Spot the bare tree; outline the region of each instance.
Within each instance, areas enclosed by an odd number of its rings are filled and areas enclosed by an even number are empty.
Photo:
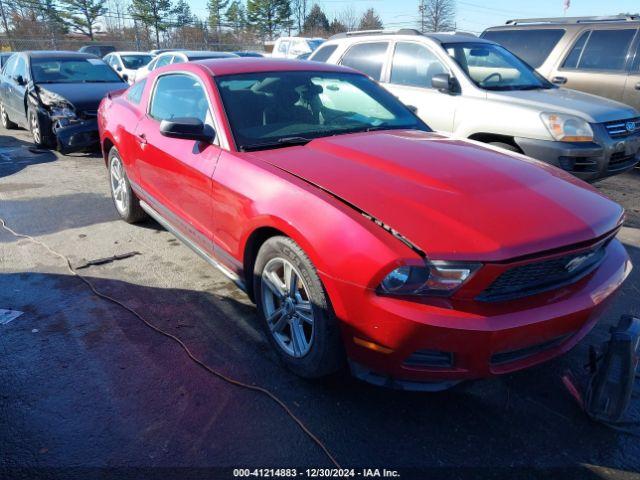
[[[291,7],[295,23],[299,34],[302,32],[305,20],[308,14],[308,0],[291,0]]]
[[[456,27],[455,19],[456,15],[456,7],[455,0],[420,0],[419,6],[420,20],[420,28],[422,32],[432,32],[453,31]]]
[[[358,27],[360,16],[356,12],[354,8],[350,5],[344,8],[341,12],[337,14],[336,18],[340,24],[342,24],[347,31],[354,31]]]

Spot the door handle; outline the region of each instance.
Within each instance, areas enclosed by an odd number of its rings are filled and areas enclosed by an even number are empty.
[[[637,90],[640,90],[640,82],[639,82],[637,83],[636,83],[634,87],[636,91]]]
[[[552,84],[553,83],[559,85],[563,85],[567,83],[567,78],[565,77],[560,76],[556,76],[551,79]]]
[[[146,134],[142,133],[141,134],[137,134],[136,137],[137,141],[141,144],[147,144]]]

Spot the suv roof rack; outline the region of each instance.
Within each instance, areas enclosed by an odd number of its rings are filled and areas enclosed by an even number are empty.
[[[334,35],[329,38],[330,40],[334,39],[345,38],[356,36],[371,35],[377,34],[378,35],[423,35],[419,30],[407,28],[396,30],[385,30],[381,29],[377,30],[368,30],[352,31],[340,33]]]
[[[634,15],[617,15],[615,16],[601,16],[579,17],[557,17],[539,18],[517,19],[508,20],[505,24],[509,25],[536,24],[569,24],[590,23],[615,22],[636,21],[640,20],[640,16]]]
[[[405,35],[426,36],[438,34],[439,35],[462,35],[476,37],[473,33],[461,31],[431,32],[426,32],[424,33],[416,29],[408,28],[403,28],[398,30],[370,30],[352,31],[335,34],[329,38],[330,40],[357,36],[374,35]]]

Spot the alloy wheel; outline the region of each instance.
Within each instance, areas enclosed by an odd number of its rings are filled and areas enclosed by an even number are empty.
[[[111,161],[110,176],[110,181],[113,199],[119,213],[124,215],[127,210],[129,202],[128,193],[123,166],[120,160],[117,156],[114,156]]]
[[[30,116],[30,126],[33,138],[36,145],[41,145],[41,135],[40,126],[37,118],[37,114],[31,111]]]
[[[8,127],[9,121],[4,105],[0,103],[0,116],[3,128],[7,128]]]
[[[299,272],[289,260],[279,257],[270,260],[264,267],[261,279],[263,308],[268,327],[273,337],[280,348],[291,357],[298,358],[305,356],[310,350],[314,339],[314,315],[307,288],[303,279]]]

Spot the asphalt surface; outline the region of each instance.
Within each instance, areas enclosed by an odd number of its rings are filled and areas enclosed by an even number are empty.
[[[135,309],[156,325],[181,338],[207,365],[239,380],[271,389],[320,438],[342,466],[405,469],[404,477],[429,478],[444,472],[447,478],[504,471],[513,478],[534,468],[551,477],[562,475],[557,468],[568,468],[580,478],[640,478],[640,439],[590,422],[563,388],[560,375],[570,368],[581,379],[589,345],[608,339],[608,329],[622,313],[640,313],[640,268],[633,271],[621,292],[592,333],[567,355],[527,371],[475,383],[438,394],[407,393],[370,387],[344,375],[318,382],[303,381],[281,368],[262,335],[253,304],[234,285],[152,221],[135,227],[118,220],[110,199],[105,166],[98,154],[62,155],[31,151],[26,131],[0,131],[0,215],[12,229],[34,236],[70,258],[74,266],[119,253],[140,252],[133,257],[81,270],[101,290]],[[87,478],[118,468],[118,478],[142,478],[137,466],[148,472],[167,472],[162,468],[184,468],[161,478],[186,478],[195,466],[209,478],[225,478],[232,473],[212,467],[331,467],[327,457],[275,403],[263,395],[225,383],[194,364],[174,342],[152,330],[127,311],[96,296],[66,270],[64,262],[40,247],[0,229],[0,308],[25,312],[0,329],[0,478],[70,475]],[[640,266],[640,173],[634,172],[601,182],[598,187],[626,206],[628,213],[627,228],[620,234],[634,262]],[[634,397],[628,418],[640,420],[640,398]]]

